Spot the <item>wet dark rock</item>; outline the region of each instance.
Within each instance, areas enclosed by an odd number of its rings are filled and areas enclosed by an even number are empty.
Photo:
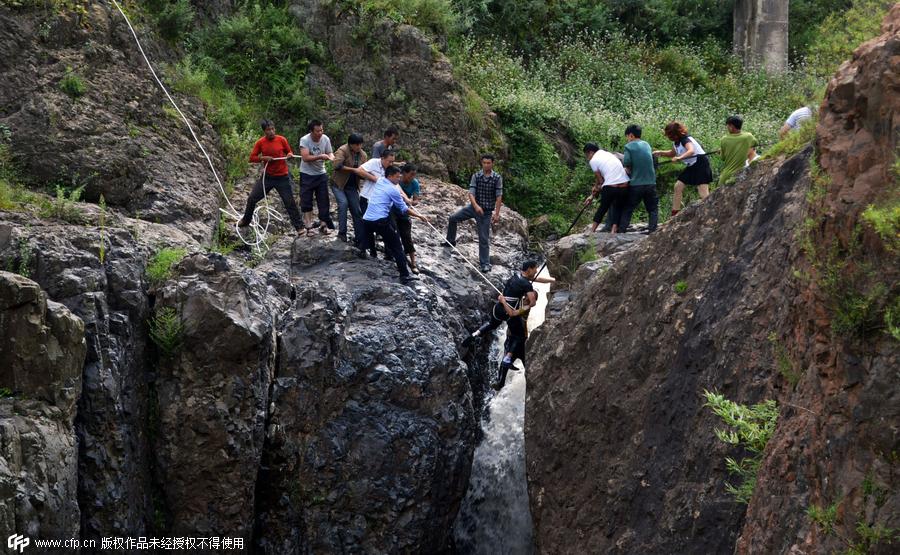
[[[81,392],[81,372],[85,357],[84,323],[63,305],[47,300],[47,295],[35,281],[0,270],[0,384],[5,388],[0,394],[0,525],[3,529],[31,536],[62,537],[77,537],[80,529],[80,513],[77,501],[78,455],[74,426],[76,401]]]

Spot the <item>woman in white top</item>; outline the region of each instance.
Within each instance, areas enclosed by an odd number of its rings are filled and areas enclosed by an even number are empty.
[[[682,198],[685,185],[697,186],[701,200],[709,197],[709,184],[712,180],[712,172],[708,157],[699,142],[688,134],[686,126],[679,122],[673,121],[664,128],[664,135],[673,142],[673,149],[666,151],[654,151],[652,155],[672,158],[672,162],[683,162],[686,167],[677,178],[674,191],[671,214],[673,217],[681,210]]]

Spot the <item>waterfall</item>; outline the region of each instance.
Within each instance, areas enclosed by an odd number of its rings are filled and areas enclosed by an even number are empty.
[[[519,361],[509,373],[505,387],[488,401],[489,407],[482,425],[483,437],[475,451],[469,486],[454,527],[454,539],[457,552],[463,554],[533,554],[532,525],[527,488],[524,443],[524,418],[526,382],[524,369]],[[543,323],[549,285],[534,284],[539,296],[537,305],[530,311],[528,322],[529,331]],[[490,354],[492,362],[498,362],[503,355],[502,349],[506,336],[506,325],[498,329]],[[549,275],[545,270],[541,275]]]

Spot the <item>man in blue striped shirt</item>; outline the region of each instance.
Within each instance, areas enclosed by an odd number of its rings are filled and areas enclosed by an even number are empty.
[[[416,279],[410,275],[400,238],[396,230],[391,226],[389,217],[392,207],[397,209],[401,214],[415,217],[427,223],[428,219],[407,205],[400,191],[398,184],[401,178],[400,169],[394,166],[389,166],[385,168],[384,177],[379,177],[369,193],[368,205],[362,221],[366,231],[363,235],[363,243],[358,251],[359,258],[365,258],[367,249],[375,248],[373,242],[375,233],[381,236],[387,249],[394,257],[403,283],[407,283]]]

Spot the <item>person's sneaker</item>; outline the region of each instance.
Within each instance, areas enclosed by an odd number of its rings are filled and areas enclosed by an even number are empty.
[[[348,241],[346,234],[341,234],[340,232],[337,236],[338,239],[342,242],[347,243]]]
[[[490,264],[485,264],[481,265],[481,272],[483,273],[487,273],[491,271],[492,267]]]
[[[418,279],[417,277],[410,275],[406,275],[408,276],[402,276],[400,279],[402,284],[410,284],[415,282],[419,280]]]
[[[362,249],[354,249],[357,257],[365,261],[368,257],[366,251]]]

